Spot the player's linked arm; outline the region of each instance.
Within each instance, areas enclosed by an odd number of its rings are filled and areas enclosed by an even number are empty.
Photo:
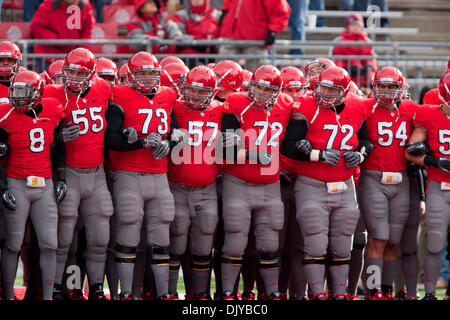
[[[283,155],[290,158],[297,160],[306,161],[310,161],[310,155],[302,152],[298,149],[299,142],[305,139],[307,130],[307,124],[304,119],[300,119],[302,120],[291,118],[287,126],[284,139],[282,141],[280,150]]]

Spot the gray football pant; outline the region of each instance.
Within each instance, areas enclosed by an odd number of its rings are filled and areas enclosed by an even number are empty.
[[[424,270],[425,293],[433,293],[436,289],[436,284],[440,270],[441,264],[440,256],[447,234],[450,229],[450,190],[441,190],[441,183],[432,180],[428,180],[427,205],[425,219],[427,234],[427,249],[425,257]]]
[[[368,170],[362,169],[359,180],[358,193],[358,198],[365,225],[367,229],[369,238],[381,240],[385,240],[394,245],[399,245],[407,221],[409,216],[410,196],[410,185],[408,176],[405,171],[401,172],[402,176],[402,182],[394,185],[384,184],[381,183],[382,175],[382,171]]]
[[[171,265],[180,264],[180,260],[173,257],[184,255],[189,237],[189,246],[192,257],[192,277],[194,293],[206,292],[211,262],[210,257],[212,249],[214,233],[218,222],[218,207],[216,187],[215,183],[208,186],[200,187],[190,187],[170,182],[169,185],[174,198],[175,208],[175,216],[170,228],[170,243]],[[174,268],[173,272],[179,272]]]
[[[112,199],[107,187],[103,165],[96,168],[88,169],[77,168],[66,166],[66,178],[68,190],[64,199],[58,206],[58,235],[57,268],[55,283],[61,283],[66,262],[73,236],[74,229],[80,213],[85,225],[87,248],[84,255],[86,263],[86,270],[90,285],[97,283],[103,283],[107,247],[109,239],[109,220],[113,213]]]
[[[259,262],[261,274],[264,280],[268,296],[278,290],[278,265],[279,233],[283,226],[284,214],[283,204],[281,200],[280,185],[279,181],[271,184],[259,184],[249,183],[225,173],[223,181],[223,218],[225,235],[223,249],[223,258],[228,260],[222,263],[222,283],[224,291],[232,291],[239,272],[243,254],[247,245],[250,227],[253,219],[256,250],[260,256]]]
[[[314,295],[324,291],[324,277],[325,273],[324,258],[328,251],[332,254],[333,258],[330,270],[334,282],[339,286],[333,285],[334,293],[343,293],[347,282],[348,272],[348,266],[352,244],[352,239],[360,213],[356,199],[355,188],[353,178],[346,180],[347,190],[339,193],[328,194],[327,183],[325,182],[303,176],[298,176],[295,186],[295,193],[297,212],[297,218],[303,234],[305,261],[313,262],[305,265],[305,270],[310,287]]]
[[[17,209],[14,211],[4,208],[4,220],[6,229],[5,246],[2,256],[2,261],[3,281],[6,299],[13,298],[14,294],[14,284],[17,268],[18,256],[24,239],[26,223],[29,215],[33,224],[38,240],[40,251],[40,266],[42,274],[43,294],[43,299],[46,300],[52,297],[53,289],[53,282],[55,277],[56,259],[55,252],[57,248],[57,225],[58,217],[53,184],[52,179],[46,178],[45,181],[46,186],[42,188],[30,188],[26,186],[26,179],[7,178],[8,188],[16,198]]]
[[[147,234],[147,244],[152,250],[152,270],[154,274],[157,297],[168,293],[169,266],[168,261],[169,255],[168,248],[170,243],[169,236],[169,227],[174,218],[175,210],[173,197],[170,191],[166,174],[147,173],[116,171],[114,178],[113,195],[116,217],[116,243],[122,247],[137,248],[140,238],[142,224],[144,220]],[[132,284],[134,263],[121,263],[116,263],[121,285],[121,292],[130,293]],[[126,253],[116,250],[116,258],[127,257],[132,257],[133,254]],[[137,249],[130,249],[132,251]]]

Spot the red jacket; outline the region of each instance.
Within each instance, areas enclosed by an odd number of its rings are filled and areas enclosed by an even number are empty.
[[[225,0],[222,7],[222,12],[228,11],[225,15],[223,19],[220,32],[220,36],[224,38],[231,38],[237,40],[265,40],[268,29],[278,34],[287,27],[291,10],[286,0]]]
[[[161,0],[155,0],[159,2],[159,11],[150,19],[145,19],[139,15],[139,8],[148,0],[135,0],[134,4],[136,16],[128,25],[127,35],[128,39],[147,39],[151,37],[157,37],[163,39],[172,38],[176,34],[180,32],[174,21],[169,20],[168,14]],[[152,53],[158,53],[162,52],[169,53],[173,53],[175,50],[173,46],[165,47],[161,47],[154,45],[152,47]],[[135,51],[145,50],[145,46],[136,45],[132,45],[132,50]]]
[[[219,35],[219,27],[218,23],[221,13],[220,11],[209,5],[209,0],[205,0],[204,6],[200,9],[191,7],[183,9],[176,12],[172,19],[178,26],[182,33],[192,36],[196,39],[216,39]]]
[[[336,46],[331,49],[331,55],[366,55],[370,56],[374,55],[373,51],[371,46]],[[372,72],[370,72],[369,79],[373,79],[374,74],[377,70],[377,64],[374,59],[366,60],[359,60],[355,59],[349,60],[344,59],[342,60],[336,60],[334,61],[336,65],[343,68],[347,68],[348,66],[363,67],[368,64],[372,68]],[[341,33],[340,37],[336,38],[334,42],[365,42],[370,43],[371,41],[368,37],[366,32],[362,32],[358,34],[352,34],[346,30]],[[359,86],[366,86],[365,79],[367,78],[363,77],[360,81]],[[352,77],[352,80],[358,83],[357,79],[353,79],[356,77]]]
[[[45,0],[38,8],[34,15],[30,26],[32,35],[36,39],[91,39],[92,35],[92,31],[95,23],[95,19],[92,12],[92,7],[87,0],[80,0],[78,5],[80,8],[81,17],[80,18],[80,28],[77,28],[75,16],[77,11],[69,11],[67,14],[68,5],[61,0]],[[79,46],[74,45],[60,46],[51,46],[35,45],[34,53],[67,53]]]

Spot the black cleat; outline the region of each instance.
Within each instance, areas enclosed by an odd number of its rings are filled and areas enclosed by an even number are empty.
[[[91,286],[90,285],[88,300],[106,300],[103,289],[103,285],[101,283],[97,283]]]
[[[438,300],[434,293],[428,293],[421,299],[424,300],[428,300],[432,301],[434,300]]]

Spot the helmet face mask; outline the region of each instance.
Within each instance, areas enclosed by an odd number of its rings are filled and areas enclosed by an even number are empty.
[[[203,87],[202,83],[195,83],[190,84],[185,83],[182,87],[182,93],[183,99],[188,108],[195,111],[199,111],[203,110],[210,105],[211,101],[213,98],[213,88]]]
[[[20,63],[20,59],[12,56],[10,56],[6,53],[2,52],[4,53],[0,53],[0,77],[1,77],[5,78],[10,77],[19,71]]]
[[[84,92],[90,87],[91,83],[91,79],[93,75],[93,71],[83,70],[78,66],[77,67],[71,66],[63,66],[63,75],[64,85],[68,88],[73,92],[80,94]]]
[[[316,83],[315,90],[315,97],[316,101],[320,107],[328,108],[336,106],[343,103],[345,95],[345,90],[342,86],[334,85],[333,82],[327,80],[323,80]]]
[[[254,102],[253,107],[260,109],[269,110],[273,107],[276,102],[280,89],[279,87],[271,85],[268,81],[260,80],[258,82],[251,80],[249,85],[248,94],[249,99]]]
[[[40,103],[42,96],[43,92],[44,82],[40,76],[34,72],[30,71],[25,71],[17,74],[12,78],[10,86],[8,92],[8,97],[10,105],[16,110],[23,111],[27,111],[32,109]]]
[[[387,80],[383,80],[378,81],[374,81],[373,86],[374,97],[379,104],[384,105],[390,105],[395,103],[401,100],[405,93],[405,89],[401,83],[391,79]]]
[[[148,67],[144,66],[143,68],[139,69],[135,69],[131,71],[131,84],[139,93],[144,94],[155,94],[160,86],[160,68]]]
[[[51,79],[51,83],[53,84],[60,85],[64,84],[63,74],[55,74]]]

